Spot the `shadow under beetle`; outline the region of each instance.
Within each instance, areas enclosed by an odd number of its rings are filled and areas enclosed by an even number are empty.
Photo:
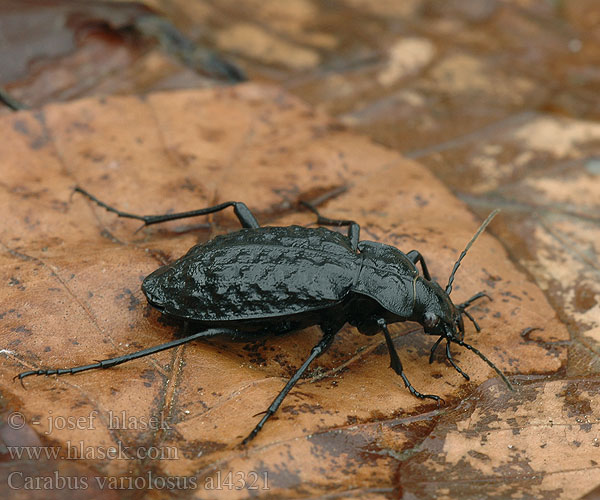
[[[312,362],[329,348],[337,333],[346,322],[368,336],[383,331],[390,357],[391,367],[403,380],[406,387],[416,397],[441,401],[439,396],[421,393],[412,386],[405,374],[387,326],[394,322],[411,321],[421,324],[426,334],[439,336],[431,348],[430,363],[439,344],[446,340],[446,359],[465,379],[470,379],[453,359],[449,346],[454,343],[471,350],[496,371],[511,390],[511,384],[502,372],[476,348],[464,342],[463,314],[472,321],[478,332],[480,327],[465,308],[487,294],[480,292],[461,304],[454,304],[450,298],[454,276],[468,250],[498,211],[492,212],[457,259],[445,289],[432,280],[423,256],[416,250],[404,253],[394,247],[377,242],[359,241],[359,226],[355,221],[324,218],[312,204],[302,203],[317,215],[317,224],[348,227],[347,236],[326,228],[282,227],[260,227],[256,219],[244,203],[228,202],[204,209],[174,214],[143,216],[122,212],[104,203],[77,186],[76,191],[118,216],[141,220],[147,225],[213,213],[232,207],[243,229],[194,246],[180,259],[155,271],[144,279],[142,289],[149,303],[164,314],[200,326],[202,331],[164,344],[121,356],[67,369],[42,369],[23,372],[17,376],[20,380],[31,375],[55,375],[72,374],[98,368],[107,368],[186,343],[201,337],[264,332],[282,333],[315,325],[320,326],[324,335],[269,407],[243,444],[254,438]],[[421,264],[422,274],[417,271],[416,263]]]

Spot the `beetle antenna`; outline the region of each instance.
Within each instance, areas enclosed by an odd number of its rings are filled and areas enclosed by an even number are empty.
[[[445,291],[446,295],[450,295],[455,274],[459,267],[462,260],[465,256],[470,248],[478,237],[485,229],[501,209],[496,209],[490,213],[486,219],[481,225],[475,234],[460,255],[454,266],[452,271],[447,285]]]
[[[468,344],[461,340],[452,337],[451,341],[470,350],[480,357],[484,361],[492,368],[494,369],[497,374],[501,377],[510,390],[514,391],[514,388],[502,371],[484,355],[477,349],[469,344]]]

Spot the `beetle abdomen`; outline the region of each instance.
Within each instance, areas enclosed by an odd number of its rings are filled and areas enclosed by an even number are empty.
[[[202,245],[195,246],[183,257],[174,263],[159,269],[145,279],[142,288],[151,303],[166,313],[174,316],[202,321],[233,321],[284,316],[328,307],[343,300],[358,275],[361,258],[352,250],[348,239],[338,233],[322,228],[310,229],[293,226],[281,228],[268,227],[241,231],[218,237]]]

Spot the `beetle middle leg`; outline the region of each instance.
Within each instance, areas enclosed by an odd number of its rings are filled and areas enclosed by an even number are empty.
[[[385,337],[387,346],[390,356],[390,366],[396,373],[402,377],[405,385],[412,394],[417,397],[423,399],[432,399],[438,402],[444,400],[437,395],[423,394],[416,390],[409,381],[403,371],[403,367],[394,345],[385,320],[382,318],[378,320],[378,324],[383,332]]]
[[[261,420],[247,437],[242,441],[242,445],[245,445],[257,435],[267,421],[277,410],[286,396],[295,385],[311,363],[315,359],[326,351],[330,346],[334,339],[336,334],[339,329],[326,329],[326,332],[319,342],[311,351],[310,356],[306,359],[302,365],[290,379],[265,412]]]
[[[360,228],[359,224],[352,220],[334,219],[322,216],[313,204],[305,201],[300,201],[301,204],[317,215],[317,224],[322,225],[335,226],[337,227],[348,226],[348,231],[347,235],[350,240],[352,248],[357,251],[360,233]]]
[[[108,368],[136,359],[178,346],[202,337],[207,337],[216,335],[238,333],[234,330],[223,328],[212,328],[186,337],[135,352],[116,357],[98,361],[94,363],[68,368],[31,370],[23,372],[14,377],[22,381],[23,378],[34,375],[56,375],[73,374],[98,368]]]
[[[186,218],[215,213],[225,209],[231,206],[234,208],[234,212],[243,228],[256,228],[261,227],[252,213],[244,203],[231,201],[222,203],[211,207],[190,211],[171,214],[155,215],[141,215],[133,214],[121,211],[103,202],[80,187],[75,187],[74,191],[82,194],[95,203],[109,211],[115,213],[120,217],[140,220],[145,223],[142,227],[154,224]]]

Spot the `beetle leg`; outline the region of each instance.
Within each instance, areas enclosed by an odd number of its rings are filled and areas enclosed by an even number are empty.
[[[431,276],[429,272],[424,258],[418,250],[412,250],[405,255],[416,265],[417,262],[420,262],[422,268],[423,274],[426,280],[431,281]]]
[[[440,343],[445,337],[442,334],[434,344],[431,349],[430,352],[429,360],[429,364],[432,364],[434,359],[435,352]]]
[[[464,309],[468,307],[475,301],[481,298],[486,297],[490,300],[493,300],[487,293],[483,292],[479,292],[470,298],[466,301],[457,305],[458,309]]]
[[[82,194],[100,206],[111,212],[115,213],[120,217],[140,220],[144,222],[144,226],[175,220],[203,215],[213,214],[231,206],[234,206],[234,212],[239,221],[244,228],[256,228],[261,227],[252,213],[244,203],[231,201],[222,203],[211,207],[197,210],[171,214],[155,215],[137,215],[121,211],[101,201],[86,191],[79,187],[75,187],[74,191]]]
[[[357,251],[360,233],[360,227],[354,220],[333,219],[322,216],[318,210],[311,203],[304,201],[300,201],[301,204],[317,215],[317,224],[322,225],[334,226],[338,227],[345,226],[349,226],[347,235],[351,242],[352,249]]]
[[[461,310],[461,314],[462,314],[466,315],[469,319],[473,323],[475,327],[477,332],[480,332],[481,330],[481,329],[474,317],[466,310]]]
[[[261,413],[265,414],[249,435],[242,441],[242,445],[245,445],[255,437],[262,428],[267,420],[274,414],[281,404],[284,399],[297,382],[313,360],[325,352],[331,344],[337,331],[332,332],[328,331],[319,342],[312,350],[310,355],[304,362],[273,401],[267,410]]]
[[[446,356],[448,360],[458,373],[460,373],[466,380],[470,380],[470,378],[455,362],[452,357],[452,355],[450,349],[450,342],[451,341],[447,340],[446,347]]]
[[[402,377],[405,385],[412,394],[417,397],[423,399],[432,399],[438,402],[443,400],[442,398],[436,395],[423,394],[416,390],[410,383],[403,371],[403,367],[394,345],[385,320],[381,318],[377,321],[383,331],[390,356],[390,366],[396,373]]]
[[[482,297],[486,297],[491,300],[493,299],[485,292],[479,292],[464,302],[459,304],[456,306],[460,313],[465,315],[473,323],[475,327],[477,332],[482,331],[475,319],[466,309],[468,307],[474,302]]]
[[[54,375],[73,374],[98,368],[107,368],[149,355],[181,345],[201,337],[205,337],[223,334],[230,334],[236,330],[221,328],[213,328],[189,336],[132,353],[117,357],[103,360],[91,364],[62,369],[40,369],[23,372],[14,377],[21,380],[26,377],[33,375]]]

